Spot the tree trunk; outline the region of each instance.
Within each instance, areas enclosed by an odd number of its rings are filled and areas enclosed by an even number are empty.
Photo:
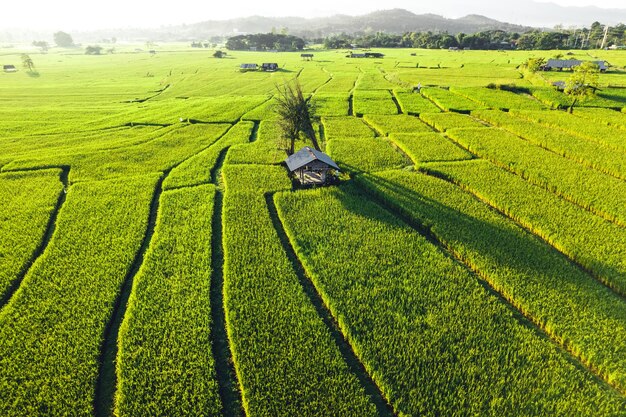
[[[573,112],[573,108],[577,102],[578,100],[578,98],[574,98],[574,99],[568,110],[568,113],[572,114]]]

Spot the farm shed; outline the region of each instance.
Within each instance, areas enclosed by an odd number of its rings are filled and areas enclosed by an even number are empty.
[[[263,63],[261,67],[263,71],[270,72],[274,72],[278,70],[279,68],[278,64],[276,63]]]
[[[17,68],[13,65],[7,64],[9,65],[3,65],[3,68],[4,72],[17,72]]]
[[[301,53],[301,58],[303,58],[305,60],[312,60],[314,56],[313,54],[307,53],[303,53],[302,55]]]
[[[553,69],[556,69],[560,71],[564,69],[572,69],[577,66],[581,65],[584,61],[572,59],[568,60],[553,59],[549,59],[547,63],[541,68],[545,71],[549,71]],[[605,72],[607,69],[605,61],[591,61],[598,65],[600,72]]]
[[[352,53],[347,57],[356,58],[383,58],[385,54],[373,52],[366,52],[364,53]]]
[[[258,69],[258,65],[255,63],[244,63],[240,65],[240,71],[244,71],[242,72],[249,71],[255,71]]]
[[[302,185],[318,185],[327,184],[332,177],[328,174],[333,170],[337,171],[341,170],[329,156],[322,152],[311,148],[307,146],[287,158],[285,162],[288,168],[289,172],[295,176]]]

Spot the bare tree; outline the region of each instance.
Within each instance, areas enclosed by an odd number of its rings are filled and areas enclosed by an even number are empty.
[[[295,143],[301,132],[309,138],[315,148],[319,150],[319,146],[316,139],[312,121],[315,117],[315,108],[309,99],[305,98],[300,84],[298,80],[294,78],[293,82],[286,83],[282,86],[276,86],[278,93],[275,98],[276,102],[274,110],[279,116],[279,125],[281,129],[281,142],[289,156],[295,152]]]

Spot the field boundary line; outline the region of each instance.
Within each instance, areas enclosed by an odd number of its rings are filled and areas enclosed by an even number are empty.
[[[248,141],[248,143],[253,143],[254,141],[255,143],[258,138],[258,133],[260,126],[260,120],[252,120],[253,124],[253,127],[250,134]]]
[[[360,117],[356,117],[361,120],[374,134],[376,139],[379,139],[385,137],[383,132],[379,130],[365,119],[366,118],[362,116]]]
[[[26,169],[14,171],[2,171],[7,173],[22,172],[29,172],[53,169],[61,169],[59,179],[63,186],[48,220],[44,233],[39,244],[31,255],[26,263],[22,267],[17,277],[13,280],[5,293],[0,300],[0,311],[9,303],[11,299],[21,286],[24,280],[35,263],[45,252],[56,230],[56,222],[59,214],[66,200],[66,197],[69,186],[69,176],[70,166],[58,166],[56,167],[49,167],[38,169]]]
[[[379,416],[397,416],[393,408],[356,354],[342,331],[340,326],[321,296],[306,269],[298,257],[279,215],[274,200],[274,193],[266,193],[265,197],[269,214],[282,246],[297,276],[302,289],[330,334],[348,368],[357,378],[361,386],[376,408]]]
[[[407,163],[406,167],[414,167],[418,166],[418,162],[414,161],[399,145],[399,144],[388,136],[389,137],[382,138],[383,140],[386,139],[396,152],[397,152],[404,158],[406,163]]]
[[[397,109],[397,111],[399,115],[404,114],[404,113],[399,102],[397,97],[393,89],[390,89],[388,90],[391,96],[391,98],[395,105]]]
[[[214,358],[218,389],[222,407],[222,415],[226,417],[233,417],[246,416],[243,406],[242,389],[236,372],[231,342],[228,336],[225,305],[224,300],[224,248],[223,237],[224,233],[223,214],[223,202],[224,196],[223,185],[221,181],[221,172],[229,147],[221,150],[215,165],[210,173],[211,183],[215,185],[215,197],[212,216],[211,251],[211,277],[209,293],[210,300],[211,322],[210,334],[211,338],[211,350]]]
[[[332,81],[333,77],[333,74],[329,72],[324,68],[322,68],[323,72],[324,72],[329,75],[328,76],[329,78],[323,83],[317,87],[310,93],[310,97],[308,98],[312,98],[315,94],[317,94],[319,89],[320,89]]]
[[[348,100],[348,116],[354,117],[355,116],[354,109],[354,95],[353,91],[355,90],[352,90],[349,95]]]
[[[159,90],[153,91],[155,94],[151,96],[145,97],[147,98],[128,100],[120,102],[125,104],[130,103],[143,103],[157,97],[166,91],[171,85],[169,83]]]
[[[614,224],[619,227],[626,228],[626,223],[615,216],[590,206],[586,207],[582,204],[577,202],[572,198],[561,192],[559,192],[548,184],[533,180],[527,175],[512,170],[508,165],[500,161],[483,157],[478,155],[467,147],[452,138],[444,132],[444,136],[450,140],[455,144],[472,155],[475,159],[484,160],[518,177],[522,178],[525,182],[549,192],[559,198],[579,208]]]
[[[131,127],[130,125],[131,121],[123,124],[82,130],[72,130],[71,133],[82,133],[105,132],[111,130],[124,128]],[[56,135],[61,135],[66,134],[69,132],[64,130],[65,131],[59,131],[45,132],[30,134],[25,137],[30,138],[35,138],[43,136]],[[134,125],[141,126],[168,127],[172,125],[171,123],[165,124],[156,123],[150,124],[145,124],[137,123]],[[8,138],[15,138],[16,136],[9,135]]]
[[[444,109],[444,108],[432,99],[426,96],[420,91],[419,94],[421,96],[426,100],[433,104],[436,108],[440,109],[442,112],[447,113],[449,112]],[[457,112],[450,111],[450,113],[455,113]],[[432,87],[435,88],[439,88],[437,87]]]
[[[163,182],[167,176],[166,172],[160,176],[156,184],[151,200],[147,226],[139,249],[136,253],[130,268],[122,282],[119,294],[115,301],[112,314],[109,319],[104,331],[103,340],[100,350],[98,372],[94,400],[94,411],[96,417],[114,416],[115,397],[118,381],[116,366],[118,351],[119,331],[127,310],[129,297],[133,290],[135,277],[139,272],[145,259],[145,255],[150,245],[155,231],[160,203],[160,198],[163,191]]]
[[[587,160],[575,157],[569,150],[566,150],[562,153],[549,147],[546,145],[539,143],[535,143],[506,127],[494,125],[485,120],[472,115],[476,119],[492,128],[501,129],[509,133],[527,143],[530,145],[538,147],[546,151],[569,160],[582,166],[600,173],[622,181],[626,181],[626,174],[620,176],[605,169]],[[581,140],[606,148],[606,146],[598,142],[593,141],[580,137]],[[520,122],[524,122],[526,121],[520,118]],[[534,122],[528,121],[529,124]],[[544,128],[549,129],[549,127],[545,127]],[[617,150],[611,149],[615,152]]]
[[[237,119],[233,122],[231,123],[234,125],[240,122],[244,121],[259,122],[264,119],[250,119],[244,118],[247,114],[254,111],[259,108],[263,106],[275,98],[275,94],[273,93],[266,93],[267,98],[262,102],[244,113]],[[276,87],[279,84],[275,84]]]
[[[571,264],[609,290],[624,301],[626,301],[626,294],[615,288],[608,282],[604,280],[589,269],[558,248],[546,237],[541,233],[535,230],[531,226],[527,226],[515,217],[488,200],[481,197],[470,187],[442,173],[436,171],[436,167],[432,168],[427,166],[418,168],[419,173],[443,180],[459,188],[470,195],[478,201],[484,204],[504,217],[516,224],[517,226],[535,236],[566,258]]]
[[[361,184],[357,181],[356,186],[375,203],[382,208],[388,211],[433,244],[447,256],[454,260],[468,271],[488,292],[494,296],[510,310],[522,325],[526,325],[535,331],[539,336],[544,338],[565,353],[568,360],[576,367],[589,373],[595,380],[604,384],[623,396],[626,396],[626,391],[612,382],[598,369],[568,347],[569,341],[563,337],[563,342],[559,342],[554,334],[548,331],[541,322],[526,314],[514,299],[505,295],[498,290],[497,286],[493,285],[486,274],[481,271],[445,242],[437,237],[435,233],[427,226],[415,219],[402,208],[384,199],[366,186]]]
[[[151,203],[148,222],[142,243],[134,258],[130,268],[121,285],[119,294],[115,301],[113,311],[105,328],[103,340],[100,350],[98,372],[94,400],[94,411],[96,417],[106,417],[114,415],[115,395],[117,391],[118,379],[116,364],[118,352],[119,331],[125,317],[128,305],[128,300],[134,288],[134,280],[144,261],[145,255],[152,242],[152,237],[156,227],[161,195],[167,190],[163,190],[163,184],[172,170],[212,146],[233,128],[235,124],[231,124],[214,142],[195,153],[181,160],[163,171],[155,187]]]
[[[160,129],[154,132],[158,134],[144,141],[133,144],[126,144],[118,147],[112,146],[89,151],[84,154],[87,155],[93,155],[100,154],[103,152],[114,150],[119,150],[130,149],[135,147],[144,145],[161,138],[173,130],[167,130],[162,133]],[[19,167],[16,169],[11,169],[10,165],[13,163],[18,163],[21,161],[28,160],[29,156],[28,154],[17,157],[5,165],[1,168],[9,167],[9,169],[2,169],[2,173],[39,170],[63,167],[58,165],[47,165],[45,161],[42,165],[32,165],[29,167]],[[68,155],[70,156],[75,155],[76,148],[68,148]],[[84,181],[79,179],[74,181],[76,183]],[[162,126],[162,128],[170,127],[171,125],[166,126]],[[125,126],[117,126],[121,128]],[[36,164],[39,161],[35,160]],[[68,170],[71,167],[67,166]]]
[[[354,109],[354,94],[356,90],[357,86],[358,83],[363,76],[363,72],[361,68],[357,67],[358,68],[360,72],[358,76],[355,79],[352,87],[349,91],[348,104],[348,116],[355,116]]]

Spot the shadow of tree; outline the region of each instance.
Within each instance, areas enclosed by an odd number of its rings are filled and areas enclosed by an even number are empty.
[[[417,172],[399,172],[395,179],[393,175],[357,175],[352,183],[343,186],[346,190],[355,189],[404,221],[479,275],[491,291],[524,315],[526,322],[531,321],[543,332],[547,333],[554,342],[577,358],[576,364],[622,390],[626,387],[626,345],[614,342],[626,336],[626,304],[623,298],[596,280],[547,243],[455,186],[440,179]],[[347,209],[362,212],[361,208],[346,204]],[[373,216],[380,221],[387,221],[384,216]]]
[[[334,316],[339,317],[344,333],[367,344],[378,338],[393,346],[401,346],[404,335],[417,345],[427,338],[433,351],[423,357],[417,351],[401,372],[393,373],[398,360],[385,361],[367,349],[360,351],[361,360],[374,368],[367,370],[382,387],[406,384],[398,375],[415,378],[427,364],[436,355],[440,366],[450,366],[444,375],[456,375],[455,383],[437,392],[433,397],[444,398],[458,388],[471,386],[471,372],[465,373],[456,360],[484,364],[465,349],[453,358],[449,356],[454,347],[463,346],[463,331],[447,333],[439,338],[428,331],[430,312],[447,311],[448,305],[433,301],[421,306],[420,290],[431,294],[454,292],[454,280],[423,280],[421,275],[434,278],[436,267],[428,273],[429,268],[414,269],[424,261],[422,267],[438,260],[427,250],[408,256],[405,251],[409,246],[399,245],[394,251],[383,247],[391,243],[379,237],[411,227],[450,258],[473,271],[478,283],[510,311],[519,324],[545,342],[543,350],[554,351],[604,390],[613,381],[608,375],[618,375],[625,365],[619,363],[624,351],[615,341],[618,334],[625,335],[626,306],[613,296],[610,309],[598,305],[598,293],[601,301],[608,300],[611,294],[548,245],[455,186],[440,179],[413,172],[389,171],[375,175],[360,174],[330,192],[333,203],[315,199],[329,194],[312,191],[301,199],[289,198],[277,204],[289,209],[284,219],[286,228],[291,230],[292,243],[323,296],[334,300],[328,304]],[[480,328],[492,328],[502,346],[507,345],[507,336],[499,332],[499,324],[510,320],[507,314],[490,315],[485,311],[477,311],[468,317],[479,317]],[[376,310],[376,320],[387,324],[371,332],[372,315],[365,311],[355,312],[347,300],[360,299],[363,309]],[[403,396],[397,397],[383,388],[389,401],[404,412],[414,411]],[[396,180],[389,173],[425,180],[422,188]],[[537,369],[537,362],[526,363],[521,354],[521,368]],[[384,352],[403,357],[402,349],[384,348]],[[454,199],[436,195],[442,190],[455,195]],[[318,216],[325,206],[337,213]],[[420,328],[402,327],[403,323],[422,323]],[[350,221],[352,215],[367,218],[367,222]],[[425,386],[437,382],[416,378]],[[606,321],[618,324],[607,332]],[[459,306],[464,305],[462,296],[453,303]],[[492,387],[502,386],[502,380],[497,380]],[[399,329],[387,334],[387,328]],[[482,331],[473,335],[482,339]],[[490,351],[480,344],[482,352]],[[479,353],[480,358],[491,356]]]

